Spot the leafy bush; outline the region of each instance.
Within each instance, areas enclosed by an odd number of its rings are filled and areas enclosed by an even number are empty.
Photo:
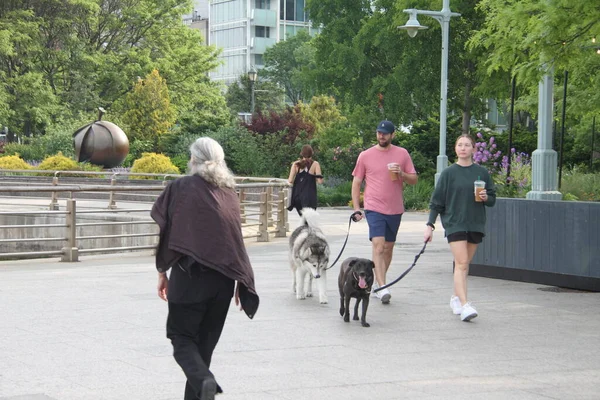
[[[580,173],[578,169],[573,169],[573,170],[566,172],[561,179],[561,192],[565,194],[565,201],[569,194],[575,197],[574,200],[587,201],[600,201],[600,174],[586,174]]]
[[[420,211],[429,209],[429,204],[434,188],[433,180],[427,180],[419,179],[416,185],[405,185],[403,193],[405,209],[408,210],[416,210]]]
[[[229,167],[236,175],[260,177],[287,177],[291,163],[298,159],[301,148],[307,141],[304,135],[299,135],[296,140],[290,142],[286,131],[272,133],[256,134],[243,127],[225,127],[213,132],[208,132],[207,135],[219,142],[224,149],[226,161]]]
[[[178,130],[173,130],[173,133],[167,134],[160,138],[159,146],[163,151],[164,154],[172,158],[176,156],[183,156],[189,159],[190,153],[189,149],[193,142],[198,139],[201,135],[189,133],[182,133]]]
[[[140,140],[134,140],[130,145],[129,152],[122,164],[125,167],[131,167],[136,159],[143,157],[142,154],[152,152],[154,149],[154,144],[152,141]]]
[[[352,181],[352,172],[359,154],[364,149],[356,145],[350,145],[346,147],[337,146],[338,147],[325,151],[320,158],[320,162],[322,166],[324,176],[332,176],[341,178],[347,181]]]
[[[334,187],[330,187],[323,185],[318,185],[317,195],[318,199],[318,206],[340,206],[347,205],[351,199],[351,190],[352,182],[344,182]]]
[[[6,156],[0,157],[0,169],[19,170],[31,169],[33,168],[17,155],[10,155]]]
[[[49,156],[45,158],[42,162],[37,168],[41,170],[68,171],[80,170],[78,163],[72,159],[63,155],[61,151],[59,153],[53,156]]]
[[[531,181],[532,177],[531,160],[527,154],[514,152],[511,156],[510,177],[507,177],[508,173],[508,157],[504,156],[498,172],[492,176],[497,188],[497,197],[525,198],[527,193],[531,190]]]
[[[5,144],[5,154],[10,155],[19,155],[23,159],[29,161],[39,161],[43,160],[48,153],[45,150],[40,144],[30,144],[10,143]]]
[[[142,157],[134,161],[131,171],[135,173],[148,173],[171,174],[179,174],[180,172],[178,168],[174,165],[168,157],[162,154],[152,153],[143,153]],[[156,179],[152,177],[131,176],[130,179]]]
[[[171,158],[171,162],[183,173],[188,170],[188,165],[190,158],[189,156],[183,155],[176,155]]]

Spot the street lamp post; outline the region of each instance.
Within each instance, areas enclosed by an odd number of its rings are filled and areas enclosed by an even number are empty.
[[[257,72],[256,70],[253,66],[248,72],[248,77],[250,82],[251,90],[251,115],[254,115],[255,109],[255,82],[257,78]]]
[[[443,8],[440,12],[414,9],[405,9],[404,12],[408,13],[410,17],[406,24],[397,28],[406,30],[410,37],[415,37],[419,30],[428,28],[419,24],[417,17],[418,14],[429,16],[435,19],[440,23],[442,30],[442,46],[441,69],[441,84],[440,107],[440,123],[439,154],[437,158],[437,168],[435,176],[435,181],[436,185],[442,171],[448,166],[448,158],[446,154],[447,113],[447,93],[448,71],[449,26],[451,17],[457,17],[461,15],[450,11],[449,0],[443,0]]]

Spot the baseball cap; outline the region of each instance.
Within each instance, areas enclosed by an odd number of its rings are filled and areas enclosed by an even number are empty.
[[[390,134],[395,132],[395,128],[394,124],[391,121],[385,120],[379,123],[377,127],[377,132],[380,132],[386,134]]]

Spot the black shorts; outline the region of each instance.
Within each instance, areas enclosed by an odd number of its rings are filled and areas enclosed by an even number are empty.
[[[452,242],[461,241],[467,241],[468,243],[479,244],[481,243],[483,238],[484,234],[480,232],[461,231],[457,232],[451,234],[447,236],[448,243]]]

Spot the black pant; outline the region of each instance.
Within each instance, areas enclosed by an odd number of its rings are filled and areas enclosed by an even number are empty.
[[[167,335],[173,346],[173,354],[176,361],[181,367],[187,378],[184,400],[197,400],[205,378],[210,377],[215,378],[209,369],[213,352],[221,335],[233,294],[234,286],[234,281],[218,272],[195,265],[196,270],[192,277],[187,273],[178,269],[178,266],[174,266],[170,278],[175,285],[169,285],[169,297],[172,289],[185,287],[183,293],[173,293],[173,297],[178,302],[168,301],[169,313],[167,321]],[[222,392],[219,386],[218,391]]]

